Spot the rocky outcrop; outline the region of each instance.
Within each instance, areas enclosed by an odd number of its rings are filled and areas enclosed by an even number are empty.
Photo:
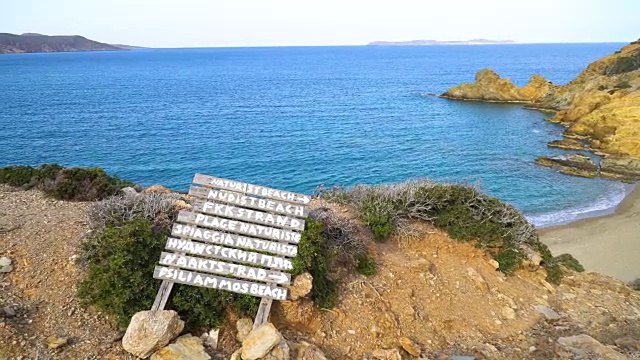
[[[598,176],[598,167],[592,159],[586,156],[577,154],[568,154],[564,155],[550,157],[546,156],[540,157],[535,161],[537,165],[560,169],[560,172],[571,175],[591,178]]]
[[[572,150],[584,150],[585,146],[583,143],[577,140],[573,139],[563,139],[561,140],[555,140],[548,143],[547,146],[556,148]]]
[[[485,69],[478,72],[475,83],[458,85],[446,91],[442,96],[447,98],[469,100],[509,102],[526,102],[528,107],[555,111],[555,115],[548,120],[566,125],[565,136],[584,138],[589,144],[590,149],[602,154],[618,157],[640,159],[640,41],[636,41],[616,52],[592,63],[571,82],[563,86],[554,86],[535,74],[527,86],[519,88],[489,69]],[[554,142],[550,146],[573,148],[573,144]]]
[[[595,354],[599,358],[613,360],[626,360],[630,358],[602,344],[586,334],[576,335],[577,336],[563,337],[559,338],[557,342],[576,355],[576,358],[583,358],[591,354]]]
[[[173,339],[181,333],[184,328],[184,323],[175,311],[170,310],[168,311],[162,310],[160,311],[142,311],[137,313],[133,316],[125,334],[122,340],[122,346],[128,352],[140,358],[146,358],[159,349],[167,345]]]
[[[600,162],[600,173],[602,177],[617,179],[627,181],[636,181],[640,180],[640,160],[628,158],[606,157]]]
[[[459,85],[452,88],[443,94],[442,97],[454,99],[503,102],[534,102],[554,89],[556,87],[541,76],[537,75],[532,76],[528,84],[521,88],[513,84],[510,79],[502,78],[494,71],[490,69],[483,69],[476,74],[475,83],[468,83]]]

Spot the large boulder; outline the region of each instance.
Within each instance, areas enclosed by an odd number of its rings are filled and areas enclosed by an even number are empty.
[[[151,360],[209,360],[212,358],[205,352],[202,339],[188,334],[187,334],[180,337],[173,343],[157,351],[151,356]]]
[[[268,354],[260,360],[290,360],[290,348],[287,341],[283,339],[280,343],[275,346]]]
[[[266,355],[277,345],[284,339],[276,328],[270,323],[265,323],[251,331],[242,344],[242,359],[247,360],[254,360],[262,358]]]
[[[161,310],[159,311],[142,311],[137,313],[133,316],[125,334],[122,340],[122,346],[128,352],[140,358],[146,358],[159,349],[165,346],[182,332],[184,328],[184,323],[175,311],[169,310]]]

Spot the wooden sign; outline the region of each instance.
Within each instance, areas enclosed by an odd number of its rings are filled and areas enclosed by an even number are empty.
[[[151,310],[163,309],[174,283],[204,287],[262,297],[254,328],[266,321],[272,300],[286,300],[288,289],[278,286],[291,284],[291,275],[285,272],[293,269],[292,258],[298,254],[298,247],[309,211],[306,205],[311,201],[310,196],[196,173],[190,191],[192,211],[181,210],[178,215],[154,273],[154,278],[164,280]]]
[[[257,265],[284,270],[292,270],[293,266],[290,260],[286,258],[264,254],[256,253],[238,249],[206,244],[183,239],[169,238],[164,249],[175,251],[180,253],[184,253],[232,261]]]
[[[271,240],[283,241],[297,244],[301,238],[301,234],[296,232],[244,222],[220,217],[206,215],[183,210],[178,213],[178,222],[189,224],[197,225],[218,230],[245,235],[263,238]]]
[[[237,192],[222,190],[218,190],[201,187],[191,186],[188,194],[200,198],[224,203],[242,206],[248,208],[272,212],[279,214],[296,216],[306,218],[308,214],[308,209],[306,206],[293,204],[275,200],[266,199],[250,196],[243,195]]]
[[[198,258],[184,255],[162,252],[160,260],[161,265],[178,267],[197,271],[201,271],[224,275],[230,275],[235,277],[261,281],[270,281],[279,284],[289,285],[291,278],[290,274],[269,270],[261,268],[257,268],[214,260]]]
[[[227,217],[227,218],[236,219],[264,224],[270,226],[276,226],[298,230],[304,230],[304,221],[296,218],[283,215],[275,215],[255,210],[236,207],[229,205],[221,204],[213,202],[197,199],[192,202],[194,211],[209,214]]]
[[[297,254],[297,246],[288,244],[238,235],[207,229],[197,227],[192,225],[174,224],[172,229],[171,236],[185,238],[199,241],[249,250],[264,251],[294,258]]]
[[[196,174],[193,181],[194,184],[202,185],[215,188],[234,191],[242,193],[271,199],[280,200],[296,203],[307,204],[311,201],[311,197],[307,195],[299,194],[271,188],[224,179],[200,174]]]

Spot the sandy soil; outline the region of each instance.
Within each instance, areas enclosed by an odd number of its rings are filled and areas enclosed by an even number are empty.
[[[620,205],[614,214],[605,216],[585,219],[570,224],[539,230],[541,240],[549,246],[554,255],[565,253],[570,253],[580,261],[586,269],[609,275],[625,281],[630,281],[640,277],[640,262],[638,258],[640,254],[640,187],[637,187]]]

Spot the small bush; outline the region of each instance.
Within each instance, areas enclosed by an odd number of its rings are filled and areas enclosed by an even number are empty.
[[[630,286],[633,290],[640,291],[640,278],[637,278],[629,283]]]
[[[322,223],[323,235],[327,241],[327,244],[331,253],[336,255],[336,259],[346,263],[355,263],[355,257],[364,252],[364,243],[357,236],[357,230],[352,222],[348,219],[327,208],[320,208],[312,211],[308,217]]]
[[[618,83],[615,87],[621,89],[627,89],[632,87],[628,81],[626,80],[623,80]]]
[[[628,54],[628,55],[617,58],[614,62],[606,67],[603,71],[603,75],[616,75],[630,72],[636,70],[640,68],[640,49],[636,49],[636,50]]]
[[[570,254],[566,253],[558,256],[553,259],[555,263],[577,272],[584,272],[584,268],[575,257],[574,257]]]
[[[599,85],[597,89],[600,91],[603,91],[607,89],[607,86],[603,85]]]
[[[298,246],[298,254],[292,261],[294,266],[293,275],[297,275],[308,271],[313,276],[313,288],[311,296],[315,303],[322,308],[330,309],[334,307],[337,301],[338,291],[337,285],[333,279],[329,276],[332,263],[337,255],[335,249],[332,249],[329,243],[323,234],[323,224],[313,219],[307,219],[305,228]]]
[[[10,167],[0,168],[0,182],[16,187],[23,187],[28,188],[33,187],[32,180],[38,173],[38,169],[28,166],[8,166]]]
[[[125,186],[134,186],[134,184],[120,179],[116,176],[110,176],[103,170],[99,168],[65,168],[56,164],[46,164],[39,167],[23,166],[11,166],[0,169],[0,182],[27,189],[36,187],[55,198],[65,200],[90,201],[102,199],[115,194]]]
[[[376,266],[374,259],[363,253],[356,257],[357,265],[357,271],[361,274],[366,276],[370,276],[375,275],[377,271]]]

